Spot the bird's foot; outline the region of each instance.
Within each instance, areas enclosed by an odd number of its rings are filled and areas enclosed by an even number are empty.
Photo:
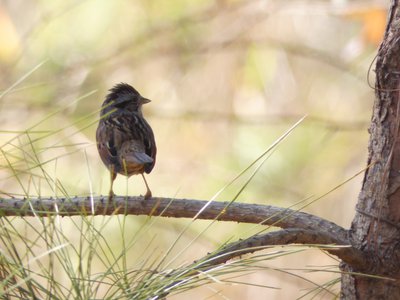
[[[112,203],[115,196],[116,196],[113,191],[110,191],[109,193],[108,202],[111,203]]]
[[[144,196],[145,201],[146,200],[152,197],[152,192],[149,190],[148,189],[145,195]]]

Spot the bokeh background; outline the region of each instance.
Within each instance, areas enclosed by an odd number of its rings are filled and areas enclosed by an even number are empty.
[[[156,167],[147,178],[154,195],[166,197],[209,199],[263,153],[280,135],[304,115],[306,119],[272,154],[236,201],[290,207],[305,199],[309,202],[333,190],[302,210],[324,217],[347,228],[351,223],[363,175],[357,176],[345,184],[340,185],[366,167],[368,135],[367,131],[374,97],[373,61],[384,31],[388,1],[291,1],[239,0],[109,1],[105,0],[67,1],[42,1],[0,0],[0,141],[2,146],[0,191],[6,196],[47,196],[104,194],[108,192],[109,176],[98,156],[95,143],[95,131],[100,106],[108,89],[118,82],[130,83],[153,102],[145,106],[144,112],[156,135],[158,154]],[[236,279],[248,285],[217,283],[174,296],[170,299],[294,299],[314,288],[338,277],[337,260],[317,250],[310,250],[266,262],[264,269]],[[173,252],[181,254],[171,265],[189,263],[229,240],[248,236],[260,229],[249,225],[214,223],[189,249],[179,251],[210,223],[199,220],[180,238]],[[157,218],[142,241],[144,245],[151,239],[154,253],[165,253],[189,221]],[[116,194],[144,194],[145,188],[140,176],[128,180],[119,176],[115,184]],[[217,200],[232,200],[248,177],[243,176],[218,196]],[[132,233],[147,220],[143,217],[127,217]],[[128,252],[132,261],[140,260],[143,252],[136,248]],[[107,229],[111,242],[115,238],[115,248],[119,245],[111,222]],[[333,294],[323,293],[318,298],[333,298]],[[270,289],[256,285],[272,286],[280,289]],[[326,272],[311,272],[316,269],[330,270]],[[68,220],[64,218],[64,228],[68,228]],[[71,230],[71,241],[77,235]],[[338,284],[331,291],[340,291]]]

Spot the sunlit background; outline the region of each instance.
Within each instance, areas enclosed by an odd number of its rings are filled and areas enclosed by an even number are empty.
[[[306,119],[286,140],[279,145],[236,201],[282,206],[298,208],[333,190],[328,194],[303,209],[348,228],[353,217],[362,175],[342,184],[366,167],[368,128],[374,96],[373,60],[384,31],[387,1],[230,1],[226,0],[124,1],[41,1],[1,0],[0,5],[0,141],[2,146],[0,190],[4,196],[46,196],[107,194],[109,185],[109,175],[98,157],[95,142],[95,131],[100,106],[108,89],[118,82],[128,82],[152,102],[144,107],[144,113],[155,133],[158,149],[157,164],[147,179],[155,196],[208,200],[263,153],[286,130],[306,114]],[[336,260],[316,249],[265,262],[266,269],[234,279],[247,285],[214,283],[169,298],[177,299],[296,299],[315,287],[338,277]],[[171,267],[192,262],[227,241],[249,236],[260,229],[253,226],[219,222],[213,225],[190,247],[179,253],[200,232],[210,225],[207,220],[193,224],[175,246],[171,256]],[[165,253],[190,221],[155,218],[148,234],[140,238],[143,249],[133,248],[128,253],[133,266],[149,248],[156,255]],[[145,187],[140,177],[125,178],[118,176],[114,190],[116,194],[144,195]],[[250,175],[250,171],[222,193],[217,200],[232,200]],[[128,220],[132,234],[146,222],[147,218],[131,216]],[[105,232],[118,248],[121,242],[114,235],[112,221]],[[323,293],[318,298],[332,299],[333,294]],[[328,272],[311,272],[315,269],[326,269]],[[64,217],[66,229],[70,222]],[[77,235],[71,231],[71,241]],[[339,284],[332,290],[339,292]]]

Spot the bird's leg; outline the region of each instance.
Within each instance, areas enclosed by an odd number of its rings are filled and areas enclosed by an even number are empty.
[[[147,190],[145,195],[144,198],[146,200],[152,197],[152,193],[148,185],[144,175],[145,174],[141,173],[142,176],[146,186]]]
[[[114,170],[114,168],[112,165],[110,168],[110,183],[109,198],[109,202],[112,202],[113,200],[114,195],[115,195],[113,191],[113,183],[117,175]]]

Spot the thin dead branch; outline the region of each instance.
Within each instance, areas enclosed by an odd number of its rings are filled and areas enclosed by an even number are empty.
[[[164,198],[153,198],[146,200],[141,197],[128,197],[116,196],[111,204],[106,197],[83,197],[52,199],[0,199],[0,211],[3,216],[40,216],[44,217],[52,215],[66,216],[89,215],[113,215],[117,214],[159,216],[166,217],[203,219],[257,224],[284,228],[284,230],[257,235],[245,240],[231,244],[225,248],[224,253],[233,253],[222,257],[225,261],[231,259],[232,255],[238,256],[255,251],[255,246],[298,244],[337,245],[349,247],[330,248],[325,250],[337,256],[348,263],[356,267],[365,265],[365,258],[360,251],[353,249],[348,238],[348,231],[336,224],[310,214],[290,209],[266,205],[184,199]],[[213,260],[217,264],[222,263],[218,260]]]

